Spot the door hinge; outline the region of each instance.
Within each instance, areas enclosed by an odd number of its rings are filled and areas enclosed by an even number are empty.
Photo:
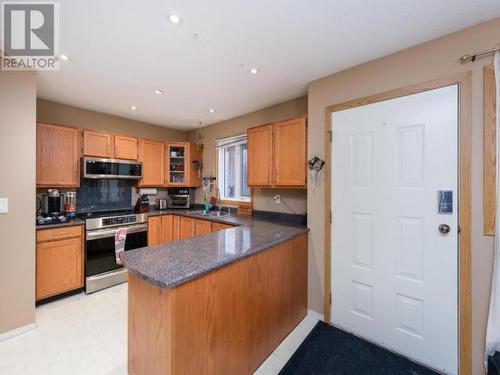
[[[460,234],[461,230],[460,226],[458,226],[457,229],[457,233]]]
[[[329,216],[329,220],[331,224],[332,222],[332,212],[330,209]]]
[[[331,144],[332,140],[332,130],[330,130],[328,131],[329,135],[329,141]]]
[[[330,291],[329,296],[329,303],[331,306],[332,302],[332,295]]]

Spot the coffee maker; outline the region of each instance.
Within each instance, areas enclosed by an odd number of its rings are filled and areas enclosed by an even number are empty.
[[[42,196],[42,213],[45,215],[58,215],[63,212],[64,208],[64,195],[60,193],[57,189],[48,189],[48,192]]]

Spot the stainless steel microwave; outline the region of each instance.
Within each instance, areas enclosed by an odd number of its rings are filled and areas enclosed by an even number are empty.
[[[81,157],[82,164],[81,168],[82,178],[97,179],[142,179],[142,162],[136,161],[117,159],[98,158],[90,157]]]

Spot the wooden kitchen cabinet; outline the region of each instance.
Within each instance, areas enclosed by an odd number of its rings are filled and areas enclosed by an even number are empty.
[[[162,234],[161,239],[162,243],[165,243],[173,240],[174,239],[173,232],[173,215],[163,215],[165,216],[161,216],[161,230]]]
[[[125,136],[111,133],[88,130],[83,130],[83,155],[87,156],[109,158],[136,160],[138,159],[138,139],[134,137]]]
[[[157,245],[162,243],[162,229],[161,216],[154,216],[148,218],[148,246],[152,246]]]
[[[307,131],[306,116],[248,129],[247,133],[248,145],[248,185],[259,187],[293,187],[306,188],[307,178]]]
[[[44,123],[37,123],[36,144],[36,185],[39,187],[75,187],[79,186],[80,178],[80,130],[75,128]]]
[[[176,215],[173,215],[172,222],[173,220],[173,240],[179,240],[180,238],[180,216]]]
[[[139,181],[139,186],[144,187],[160,187],[165,185],[165,148],[163,142],[153,141],[152,140],[140,139],[139,144],[139,159],[143,164],[143,178]]]
[[[187,238],[192,237],[195,235],[195,219],[187,217],[181,216],[179,218],[179,239],[183,239]]]
[[[119,159],[138,160],[138,139],[134,137],[125,136],[121,135],[114,135],[114,158]]]
[[[186,187],[189,182],[189,162],[190,158],[189,149],[189,142],[168,142],[165,147],[166,149],[166,178],[165,182],[166,186],[175,186]]]
[[[152,246],[165,243],[173,240],[173,215],[163,215],[161,216],[155,216],[148,218],[148,246]]]
[[[114,138],[113,134],[105,132],[96,131],[88,130],[83,130],[83,155],[87,156],[107,158],[114,158]]]
[[[212,231],[214,232],[230,228],[234,227],[234,226],[227,224],[220,223],[214,222],[212,224]]]
[[[194,235],[196,236],[211,233],[212,229],[212,224],[210,221],[197,219],[195,221],[195,231]]]
[[[271,186],[273,181],[272,175],[273,165],[273,124],[269,124],[253,128],[247,130],[247,140],[248,186]]]
[[[193,187],[202,187],[202,173],[195,167],[198,163],[202,163],[202,150],[199,146],[189,142],[167,142],[165,147],[166,151],[166,177],[165,184],[166,186]]]
[[[68,227],[49,229],[37,230],[36,259],[36,301],[49,297],[83,287],[83,226],[75,226],[73,227]]]
[[[274,185],[279,186],[306,186],[306,144],[307,140],[306,119],[303,117],[285,121],[279,122],[274,125],[274,166],[275,170],[274,177]]]
[[[202,175],[203,155],[203,151],[202,146],[197,144],[189,143],[189,149],[188,182],[188,187],[202,187]]]

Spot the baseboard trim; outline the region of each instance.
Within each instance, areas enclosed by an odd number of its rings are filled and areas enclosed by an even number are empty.
[[[307,311],[307,315],[323,322],[324,318],[323,314],[321,314],[313,310],[309,309]]]
[[[36,323],[32,323],[27,325],[26,325],[0,334],[0,342],[11,338],[25,333],[32,330],[36,328]]]

